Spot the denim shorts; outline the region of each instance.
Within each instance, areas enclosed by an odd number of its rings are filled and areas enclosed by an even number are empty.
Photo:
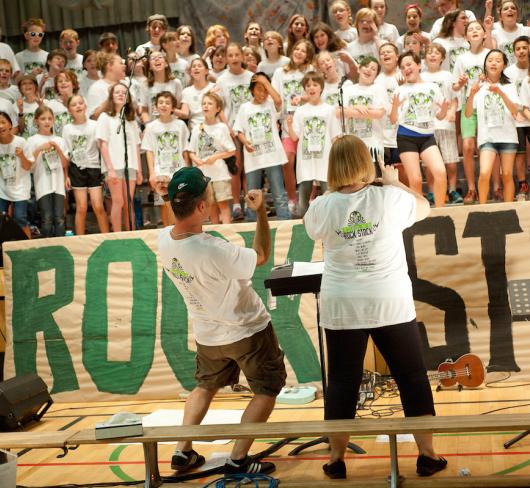
[[[488,142],[483,144],[479,147],[479,151],[487,150],[496,152],[498,154],[502,154],[507,153],[516,154],[518,147],[518,143],[504,143],[492,142]]]
[[[7,213],[10,205],[14,206],[13,207],[13,215],[15,222],[22,228],[26,228],[29,224],[28,225],[27,213],[28,201],[16,201],[12,202],[4,199],[0,199],[0,212]]]

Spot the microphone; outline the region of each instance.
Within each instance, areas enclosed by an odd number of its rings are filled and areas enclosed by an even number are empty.
[[[348,80],[348,79],[347,75],[343,75],[343,76],[340,81],[338,86],[339,90],[342,89],[343,84]]]

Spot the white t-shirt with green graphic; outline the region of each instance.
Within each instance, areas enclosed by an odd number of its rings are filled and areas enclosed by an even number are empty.
[[[99,150],[97,145],[96,132],[97,122],[93,120],[89,119],[83,124],[68,123],[63,129],[62,136],[66,143],[71,163],[75,163],[77,167],[82,169],[86,168],[101,169]]]
[[[339,106],[339,80],[335,83],[331,83],[325,82],[323,90],[321,96],[322,100],[329,105],[334,106],[335,108]],[[351,88],[353,84],[350,80],[346,80],[343,85],[343,97],[347,90]]]
[[[282,67],[289,63],[289,58],[285,56],[281,55],[276,62],[271,62],[266,56],[262,58],[262,61],[258,64],[257,69],[258,72],[263,72],[269,76],[269,78],[272,78],[276,70],[277,69]]]
[[[398,124],[410,130],[426,135],[430,135],[434,134],[434,120],[440,109],[437,104],[442,103],[443,99],[442,93],[437,84],[430,82],[420,82],[418,83],[406,83],[398,87],[395,93],[399,95],[399,99],[403,102],[398,111]]]
[[[188,65],[187,61],[179,57],[176,62],[170,63],[170,68],[172,73],[174,77],[180,81],[182,88],[187,87],[190,82],[190,77],[188,73],[187,74]]]
[[[517,68],[517,64],[513,64],[504,70],[504,72],[509,79],[511,83],[515,84],[519,98],[521,99],[522,86],[525,80],[528,80],[529,76],[528,73],[528,69]],[[523,122],[516,121],[516,127],[530,127],[530,121],[527,119],[525,117]]]
[[[446,54],[445,58],[442,63],[441,69],[453,72],[456,62],[460,56],[464,54],[469,51],[469,43],[463,38],[442,38],[438,37],[434,42],[438,43],[443,46],[446,50]]]
[[[253,73],[245,69],[241,74],[237,75],[232,74],[228,69],[217,78],[216,85],[223,100],[224,104],[224,111],[228,125],[232,127],[239,109],[243,103],[250,101],[252,97],[249,88],[250,81],[253,75]]]
[[[521,104],[523,107],[530,108],[530,78],[525,78],[527,79],[523,81],[521,88],[521,95],[520,93]]]
[[[328,158],[331,147],[332,140],[341,134],[340,124],[336,114],[335,108],[325,103],[321,102],[318,106],[307,103],[297,108],[293,117],[293,129],[299,138],[297,148],[296,171],[297,183],[314,180],[327,181]]]
[[[377,109],[383,108],[388,112],[388,102],[384,94],[379,85],[374,84],[367,86],[365,85],[355,84],[348,87],[344,92],[344,101],[345,107],[353,107]],[[361,119],[351,118],[346,120],[346,133],[355,135],[363,140],[368,147],[382,151],[384,135],[383,128],[383,119],[359,118]]]
[[[416,201],[411,194],[399,188],[391,186],[379,187],[369,185],[354,193],[333,192],[317,198],[310,206],[304,217],[304,222],[309,238],[322,241],[324,249],[324,267],[321,286],[321,326],[330,329],[351,329],[372,328],[407,322],[415,318],[415,310],[411,283],[408,273],[402,231],[415,223]]]
[[[16,149],[19,148],[25,149],[26,141],[21,137],[15,136],[10,144],[0,144],[0,198],[9,201],[24,201],[29,200],[30,196],[31,182],[30,172],[26,170],[22,167],[20,159],[16,155]]]
[[[507,108],[500,95],[489,91],[490,83],[485,83],[476,94],[473,100],[473,107],[477,112],[477,143],[479,147],[487,142],[496,143],[518,143],[518,138],[515,120]],[[516,86],[511,83],[498,86],[514,104],[521,104],[518,96]]]
[[[65,68],[70,70],[74,72],[78,78],[82,75],[84,71],[83,64],[83,55],[81,54],[76,54],[75,58],[71,59],[67,59],[66,67]]]
[[[420,75],[425,82],[433,82],[440,88],[443,98],[451,102],[455,99],[459,100],[459,94],[452,89],[453,81],[453,75],[448,71],[444,70],[440,70],[436,72],[425,71]],[[434,122],[434,126],[435,130],[456,130],[455,122],[449,122],[446,116],[442,121],[435,117]]]
[[[373,41],[362,43],[358,39],[348,44],[346,50],[355,61],[359,65],[365,57],[374,57],[375,59],[379,59],[377,44]]]
[[[472,88],[473,84],[477,82],[484,71],[484,61],[489,49],[483,48],[480,53],[475,53],[468,51],[459,56],[455,64],[453,71],[453,82],[457,83],[461,75],[466,74],[468,77],[468,81],[465,87],[460,91],[466,95],[461,98],[461,106],[462,108]]]
[[[18,127],[18,111],[16,105],[5,99],[1,98],[0,99],[0,111],[7,113],[10,117],[12,124],[13,129]]]
[[[244,148],[245,161],[244,168],[246,173],[274,166],[285,164],[288,160],[279,136],[277,128],[278,116],[272,99],[269,96],[266,101],[262,104],[257,105],[252,102],[247,102],[241,106],[234,124],[234,132],[239,133],[243,133],[253,146],[254,152],[250,153]]]
[[[288,130],[286,122],[287,115],[294,113],[297,107],[291,103],[294,97],[300,97],[303,93],[301,82],[306,72],[312,69],[312,67],[305,71],[296,70],[286,72],[283,67],[277,69],[274,74],[271,81],[272,86],[279,94],[282,100],[282,110],[281,114],[282,130],[282,137],[284,138],[288,137]]]
[[[140,105],[147,108],[151,118],[158,118],[158,112],[155,106],[156,95],[164,91],[168,91],[174,95],[177,100],[178,104],[180,104],[182,93],[182,85],[179,79],[173,79],[164,83],[154,82],[152,86],[150,86],[146,83],[143,87],[140,96]]]
[[[49,107],[53,111],[54,115],[54,134],[62,137],[62,132],[65,125],[72,123],[73,120],[71,115],[65,105],[60,101],[56,99],[51,100],[44,100],[45,105]]]
[[[181,240],[174,240],[170,234],[171,227],[166,227],[160,231],[158,239],[158,248],[163,267],[167,275],[175,285],[184,299],[196,342],[202,345],[215,346],[230,344],[251,336],[266,328],[270,320],[270,316],[261,300],[252,287],[251,280],[256,266],[257,256],[253,249],[241,247],[206,233],[197,234]]]
[[[402,77],[398,71],[395,75],[388,75],[383,72],[381,72],[377,77],[375,81],[375,85],[380,87],[382,91],[386,94],[386,100],[388,109],[385,114],[382,120],[383,128],[383,143],[384,147],[397,148],[397,135],[398,125],[390,122],[389,114],[392,104],[393,95],[399,85],[399,80]]]
[[[530,36],[530,27],[517,23],[516,25],[516,29],[512,32],[505,31],[500,25],[492,30],[492,38],[497,42],[497,48],[504,52],[507,55],[509,64],[515,63],[516,59],[514,53],[513,43],[515,39],[521,36]]]
[[[141,146],[143,150],[152,152],[154,156],[154,171],[156,176],[172,176],[174,172],[185,164],[183,157],[183,153],[186,149],[189,136],[189,132],[187,126],[182,120],[175,118],[168,123],[163,123],[158,119],[151,122],[146,126]]]
[[[185,88],[182,93],[182,103],[187,105],[189,109],[189,117],[188,122],[190,131],[198,124],[204,121],[204,115],[202,111],[202,98],[205,93],[213,89],[215,85],[212,83],[208,83],[202,90],[198,90],[192,85]]]
[[[36,68],[40,68],[46,71],[46,63],[48,55],[48,52],[41,49],[37,52],[33,52],[26,49],[25,50],[18,52],[15,56],[18,63],[23,74],[30,74]]]
[[[400,53],[404,52],[404,45],[405,33],[398,38],[396,45]],[[419,33],[424,37],[429,40],[432,40],[431,34],[427,32],[423,31]]]
[[[57,90],[56,92],[55,87],[55,83],[54,78],[49,77],[43,84],[40,91],[41,97],[44,100],[53,100],[58,98]],[[39,74],[37,77],[37,82],[41,87],[41,82],[45,74]]]
[[[195,126],[191,134],[190,140],[188,144],[188,150],[194,153],[203,161],[215,153],[235,150],[235,146],[232,139],[227,125],[221,122],[218,122],[211,125],[204,123]],[[224,159],[217,159],[213,164],[199,166],[202,172],[213,181],[229,181],[231,177]]]
[[[25,101],[23,103],[23,110],[22,110],[24,122],[24,127],[23,131],[21,135],[25,140],[39,132],[35,123],[35,119],[34,115],[39,106],[37,102],[29,103]]]
[[[6,88],[2,89],[0,89],[0,98],[6,99],[8,101],[14,104],[16,104],[16,103],[18,99],[21,95],[19,90],[17,86],[15,85],[10,85]]]
[[[33,153],[39,146],[53,141],[58,145],[66,157],[68,152],[64,138],[54,135],[46,135],[36,134],[28,139],[26,143],[25,152],[26,158],[33,163],[32,170],[34,180],[35,192],[37,200],[46,195],[53,193],[65,196],[65,185],[63,168],[58,154],[55,149],[40,152],[36,161]]]

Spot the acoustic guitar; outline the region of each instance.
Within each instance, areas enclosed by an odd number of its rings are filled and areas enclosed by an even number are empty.
[[[455,361],[445,361],[438,366],[438,372],[428,374],[429,379],[439,381],[440,385],[446,387],[453,386],[458,383],[460,388],[463,386],[471,388],[480,386],[483,382],[485,377],[485,370],[481,359],[475,354],[468,353],[463,355]]]

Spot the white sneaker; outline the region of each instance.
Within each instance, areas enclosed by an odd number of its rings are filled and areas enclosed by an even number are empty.
[[[298,217],[298,212],[297,203],[294,201],[289,201],[288,204],[288,208],[291,215],[291,219],[292,217],[293,219]]]

